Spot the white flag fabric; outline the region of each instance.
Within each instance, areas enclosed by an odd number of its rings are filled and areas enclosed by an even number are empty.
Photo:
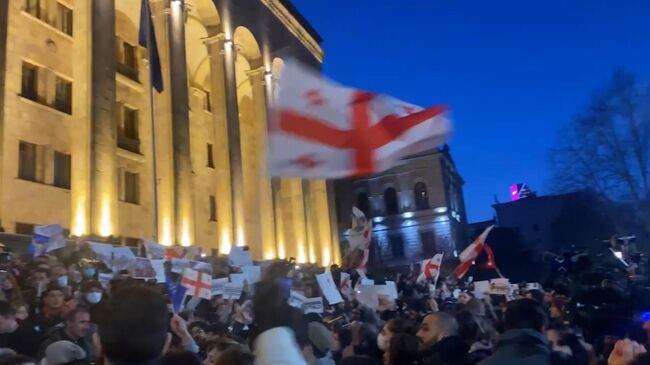
[[[417,282],[430,281],[435,285],[438,279],[441,265],[443,257],[443,253],[438,253],[430,259],[424,260],[421,263],[421,272],[417,279]]]
[[[440,106],[424,109],[391,97],[345,87],[325,78],[293,60],[288,60],[280,75],[278,98],[270,106],[268,170],[271,176],[290,176],[306,178],[335,178],[368,175],[389,169],[405,156],[433,148],[446,142],[451,132],[451,124],[445,115],[446,107]]]
[[[211,299],[212,279],[210,275],[188,268],[184,272],[182,279],[182,285],[187,288],[187,295],[198,297],[206,299]]]

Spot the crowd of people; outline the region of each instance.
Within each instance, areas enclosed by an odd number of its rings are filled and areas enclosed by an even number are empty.
[[[287,261],[275,261],[266,266],[258,283],[246,286],[240,298],[232,301],[216,294],[209,300],[203,299],[176,311],[163,284],[148,280],[135,279],[129,270],[119,270],[108,283],[99,282],[99,276],[112,271],[81,248],[61,254],[56,251],[37,257],[0,252],[0,365],[41,364],[47,365],[80,364],[246,365],[251,364],[324,365],[373,364],[396,365],[503,365],[517,364],[626,365],[650,364],[643,340],[589,334],[571,319],[571,296],[561,290],[527,289],[525,285],[507,295],[478,295],[469,281],[441,278],[437,284],[417,281],[417,273],[405,273],[393,278],[399,296],[394,300],[382,299],[374,309],[355,300],[355,290],[340,303],[325,306],[323,313],[306,313],[287,302],[292,290],[299,290],[307,297],[321,296],[314,276],[326,269],[313,266],[299,266]],[[338,288],[342,272],[347,272],[355,284],[363,279],[358,270],[343,270],[335,265],[329,268]],[[169,280],[181,280],[167,266]],[[379,283],[387,278],[375,278]]]

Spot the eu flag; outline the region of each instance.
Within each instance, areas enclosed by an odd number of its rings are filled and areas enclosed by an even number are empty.
[[[155,33],[150,13],[149,0],[142,0],[141,5],[141,12],[139,34],[139,45],[146,48],[150,46],[149,55],[151,81],[152,85],[158,92],[162,92],[163,88],[163,83],[160,59],[157,44]]]

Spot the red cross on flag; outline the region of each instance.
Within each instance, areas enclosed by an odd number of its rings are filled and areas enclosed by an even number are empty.
[[[494,227],[493,225],[489,227],[466,248],[463,250],[459,256],[460,264],[455,270],[455,274],[458,279],[462,278],[467,272],[472,265],[474,261],[483,250],[486,245],[486,240],[490,232]]]
[[[198,297],[205,299],[211,299],[211,293],[212,279],[211,275],[187,268],[184,272],[181,283],[187,290],[187,295]]]
[[[451,130],[451,125],[445,114],[446,106],[436,106],[424,109],[388,96],[344,87],[324,78],[293,60],[288,60],[280,77],[278,98],[272,104],[270,108],[268,171],[271,176],[292,176],[306,178],[335,178],[373,174],[390,168],[405,156],[433,148],[446,142]]]
[[[339,289],[341,293],[347,297],[349,297],[352,293],[350,274],[343,272],[340,275],[340,284]]]
[[[439,276],[443,255],[442,253],[438,253],[430,259],[424,260],[421,263],[421,272],[417,279],[417,282],[428,281],[432,281],[434,285],[437,281]]]

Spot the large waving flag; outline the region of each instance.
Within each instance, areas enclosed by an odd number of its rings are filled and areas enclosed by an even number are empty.
[[[163,92],[163,82],[160,57],[159,55],[155,32],[151,16],[149,0],[142,0],[141,3],[140,26],[139,31],[139,45],[148,49],[149,53],[151,84],[158,92]]]
[[[335,178],[373,174],[390,168],[405,156],[433,148],[446,142],[451,132],[451,125],[445,114],[446,106],[436,106],[426,109],[399,100],[389,96],[348,88],[328,80],[290,59],[285,65],[279,80],[279,96],[271,106],[271,122],[269,126],[269,175],[274,176],[293,176],[307,178]]]
[[[459,266],[455,270],[455,274],[458,279],[462,278],[473,264],[474,261],[483,250],[486,245],[486,241],[488,236],[490,232],[495,226],[493,225],[489,227],[475,239],[475,241],[462,251],[459,256],[460,262]],[[492,261],[494,261],[493,258],[493,253],[492,256]],[[490,248],[490,253],[492,252]]]

